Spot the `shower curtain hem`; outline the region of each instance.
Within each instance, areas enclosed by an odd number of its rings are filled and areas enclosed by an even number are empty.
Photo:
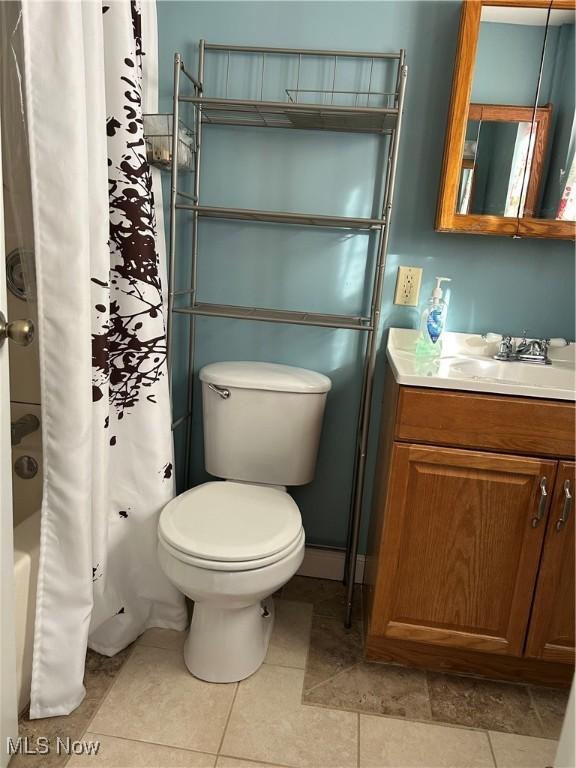
[[[125,646],[126,648],[133,643],[137,642],[143,635],[147,631],[150,629],[163,629],[181,632],[187,630],[189,623],[187,619],[183,622],[151,622],[150,624],[146,624],[144,630]],[[104,646],[98,643],[94,644],[89,641],[88,644],[88,648],[104,656],[111,657],[116,655],[122,651],[120,650]]]
[[[73,703],[60,705],[56,707],[37,707],[33,709],[31,707],[29,715],[30,719],[43,719],[48,717],[67,716],[77,709],[83,702],[86,698],[86,691],[84,688],[84,692],[80,699],[75,699]]]

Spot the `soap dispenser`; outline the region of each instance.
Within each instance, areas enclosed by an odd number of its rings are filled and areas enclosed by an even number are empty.
[[[422,312],[421,318],[420,329],[415,352],[418,357],[436,357],[441,354],[442,346],[441,336],[445,325],[448,305],[443,297],[442,282],[451,282],[451,278],[443,277],[436,277],[434,288],[428,301]]]

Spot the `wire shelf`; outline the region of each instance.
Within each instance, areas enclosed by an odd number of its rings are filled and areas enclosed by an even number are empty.
[[[172,162],[172,125],[173,115],[169,113],[145,113],[143,117],[144,136],[148,163],[163,170],[170,170]],[[194,167],[194,133],[182,120],[178,120],[178,167],[180,172],[192,171]]]
[[[289,224],[305,226],[316,226],[336,228],[366,230],[381,229],[385,224],[385,219],[342,217],[313,214],[284,212],[205,206],[182,202],[176,204],[176,209],[187,209],[193,212],[197,212],[200,217],[271,223]]]
[[[180,101],[187,101],[202,107],[202,123],[219,125],[337,131],[380,134],[392,132],[396,124],[399,111],[395,108],[349,107],[334,105],[297,103],[292,101],[282,102],[273,102],[221,99],[187,96],[183,96]]]
[[[393,132],[398,120],[398,98],[402,53],[387,53],[236,46],[227,46],[204,43],[203,51],[207,58],[209,77],[203,72],[201,87],[195,87],[193,95],[181,95],[180,100],[201,107],[202,123],[220,125],[338,131],[381,134]]]
[[[361,316],[335,315],[263,308],[205,303],[198,303],[188,307],[173,308],[173,312],[180,314],[196,315],[279,323],[365,331],[372,330],[370,318]]]

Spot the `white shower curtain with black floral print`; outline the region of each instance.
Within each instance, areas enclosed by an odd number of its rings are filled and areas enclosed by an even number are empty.
[[[160,570],[156,558],[157,518],[162,507],[174,494],[162,274],[151,171],[146,161],[142,118],[143,68],[155,68],[156,40],[142,39],[142,15],[147,29],[154,33],[155,5],[127,0],[53,3],[48,0],[23,4],[27,111],[28,119],[37,270],[44,454],[44,484],[30,715],[35,718],[69,713],[84,699],[83,673],[87,646],[108,656],[122,650],[149,626],[184,629],[187,617],[183,600]]]

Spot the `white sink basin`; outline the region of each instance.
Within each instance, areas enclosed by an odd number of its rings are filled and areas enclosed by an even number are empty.
[[[455,374],[467,378],[496,381],[531,386],[560,388],[569,390],[574,389],[575,379],[574,368],[570,368],[567,364],[557,362],[550,365],[543,365],[519,362],[505,362],[492,359],[469,359],[452,363],[451,367]]]
[[[480,335],[445,332],[441,357],[431,361],[424,361],[417,358],[414,352],[419,331],[403,329],[391,329],[388,337],[387,356],[397,382],[404,385],[433,387],[554,399],[576,400],[576,347],[573,343],[563,348],[550,350],[552,365],[518,362],[508,362],[493,360],[495,347],[484,342]]]

